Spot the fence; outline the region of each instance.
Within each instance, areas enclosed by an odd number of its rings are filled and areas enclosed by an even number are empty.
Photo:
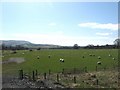
[[[53,74],[52,70],[49,69],[47,74],[46,72],[42,73],[38,72],[38,70],[34,70],[30,72],[32,73],[26,73],[22,70],[23,69],[19,70],[19,79],[23,79],[23,78],[28,76],[30,78],[33,80],[35,80],[37,78],[43,77],[40,79],[50,79],[50,77],[52,74],[55,78],[56,77],[56,81],[59,81],[58,77],[59,79],[60,76],[58,75],[65,75],[63,76],[72,75],[86,73],[90,72],[89,71],[87,66],[86,66],[82,68],[74,68],[72,69],[64,68],[60,71],[62,72],[56,73],[55,74],[56,76],[54,76],[54,73]],[[111,67],[105,67],[95,66],[94,69],[94,71],[99,71],[114,70],[118,70],[118,68],[114,66],[110,68]]]
[[[75,85],[79,83],[84,87],[87,87],[85,86],[89,84],[93,83],[92,84],[97,86],[101,84],[101,80],[94,75],[87,75],[90,76],[87,80],[83,78],[85,77],[82,75],[86,75],[89,74],[90,71],[89,70],[87,66],[80,68],[75,68],[69,69],[65,68],[61,69],[62,70],[58,73],[51,72],[53,71],[49,69],[48,68],[48,72],[41,73],[37,70],[33,70],[26,72],[25,70],[21,69],[17,71],[14,70],[14,74],[16,72],[18,76],[16,77],[21,80],[26,79],[30,81],[37,82],[35,81],[44,80],[50,80],[56,82],[61,83],[65,85],[68,85],[70,88],[69,84],[66,83],[74,83]],[[98,71],[96,72],[103,71],[112,70],[116,70],[118,69],[114,67],[116,66],[110,67],[112,68],[106,67],[95,66],[94,69],[94,71]],[[89,80],[90,82],[90,83],[86,81]],[[92,80],[93,79],[95,80]]]

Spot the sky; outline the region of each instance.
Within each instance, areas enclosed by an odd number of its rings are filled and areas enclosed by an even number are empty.
[[[31,2],[33,3],[27,2],[4,2],[0,3],[0,8],[2,12],[2,14],[0,14],[0,25],[1,32],[0,39],[3,40],[24,40],[29,41],[33,43],[40,44],[52,44],[66,46],[74,46],[72,45],[77,44],[80,46],[85,46],[91,44],[96,45],[100,45],[113,44],[113,42],[117,37],[118,39],[118,3],[116,2],[36,2]]]

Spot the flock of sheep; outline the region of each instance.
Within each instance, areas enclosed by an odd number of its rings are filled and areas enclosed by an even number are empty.
[[[100,65],[101,63],[101,61],[99,61],[96,63]],[[110,54],[107,56],[112,57],[112,55]],[[98,55],[98,59],[101,59],[100,55],[99,57]],[[115,60],[114,56],[112,59]]]
[[[59,61],[60,62],[64,63],[65,62],[64,58],[60,58]],[[97,61],[97,64],[100,65],[103,63],[101,61]],[[115,60],[114,56],[113,58],[111,54],[107,55],[110,57],[112,57],[113,60]],[[95,56],[95,54],[89,54],[89,56]],[[101,58],[101,56],[96,57],[100,60]],[[51,57],[51,55],[48,55],[49,60]],[[40,56],[37,56],[37,59],[40,59]],[[26,53],[23,52],[22,54],[24,55]],[[82,58],[85,58],[85,56],[82,56]],[[3,55],[2,57],[4,57]]]
[[[64,59],[62,58],[59,59],[60,62],[64,62]],[[48,55],[49,60],[51,57],[51,55]],[[37,56],[37,60],[38,59],[41,57]]]
[[[65,62],[64,58],[60,58],[59,61],[60,62]],[[97,64],[100,65],[102,64],[101,61],[97,61]],[[95,54],[89,54],[89,56],[95,56]],[[99,59],[101,59],[101,56],[96,57]],[[51,58],[51,55],[48,55],[48,58]],[[107,56],[112,57],[112,55],[110,54]],[[38,59],[41,57],[37,56],[37,60]],[[85,58],[85,56],[82,56],[82,58]],[[111,58],[114,60],[115,60],[115,58]]]
[[[101,61],[98,61],[97,64],[100,65],[102,64]],[[95,56],[95,54],[89,54],[89,56]],[[101,59],[101,56],[96,57],[99,59]],[[107,56],[112,57],[112,55],[110,54]],[[85,56],[82,56],[82,58],[85,58]],[[115,60],[114,56],[112,59]]]

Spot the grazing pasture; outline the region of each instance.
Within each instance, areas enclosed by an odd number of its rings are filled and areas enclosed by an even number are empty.
[[[110,68],[117,67],[118,61],[118,50],[116,49],[77,49],[79,50],[71,49],[51,49],[42,49],[40,50],[31,50],[33,51],[25,50],[17,50],[16,53],[13,53],[9,50],[4,50],[3,54],[2,55],[2,73],[5,74],[18,74],[18,70],[22,69],[26,72],[29,73],[33,70],[35,70],[37,69],[39,73],[42,73],[47,72],[47,74],[50,69],[51,71],[52,72],[56,72],[54,73],[61,72],[63,68],[68,69],[78,68],[82,68],[87,67],[87,70],[90,71],[94,71],[97,69],[94,67],[98,66],[100,68]],[[24,61],[20,63],[12,62],[12,59],[11,62],[9,60],[12,58],[18,58],[19,61],[21,57],[22,59],[23,57]],[[62,63],[60,62],[60,58],[63,58],[64,60],[64,62]],[[98,61],[102,63],[99,66],[97,63]],[[3,63],[6,62],[7,62],[8,60],[8,63]]]

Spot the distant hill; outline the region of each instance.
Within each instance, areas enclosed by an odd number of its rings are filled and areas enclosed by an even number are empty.
[[[0,42],[2,42],[3,45],[8,46],[13,46],[14,47],[19,45],[20,46],[30,48],[40,48],[38,47],[43,48],[56,48],[61,47],[59,45],[45,44],[35,44],[28,41],[20,40],[0,40]],[[0,44],[1,44],[2,43],[0,43]]]
[[[22,45],[26,45],[26,44],[30,45],[33,44],[27,41],[19,40],[2,40],[2,44],[4,44],[6,46],[11,46]]]

